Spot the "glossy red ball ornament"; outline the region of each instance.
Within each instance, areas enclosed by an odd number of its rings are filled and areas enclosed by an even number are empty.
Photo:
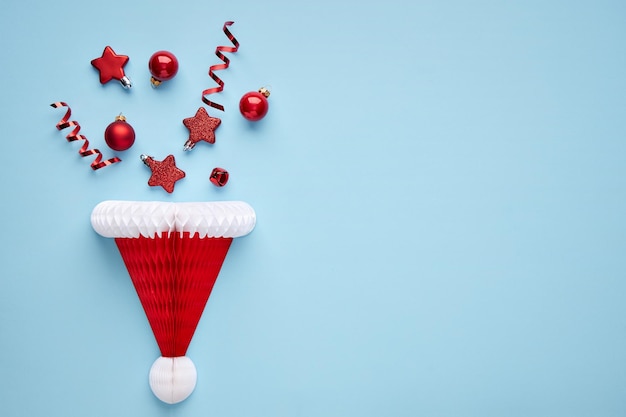
[[[162,82],[172,79],[177,73],[179,68],[178,60],[171,52],[162,50],[154,53],[151,57],[148,64],[149,70],[152,76],[151,81],[153,87],[157,87]]]
[[[213,169],[209,178],[210,182],[214,184],[215,186],[222,187],[227,184],[229,177],[229,172],[222,168],[217,167]]]
[[[267,113],[269,108],[269,104],[267,99],[271,93],[265,88],[261,88],[256,92],[248,92],[241,98],[239,106],[241,114],[248,120],[253,121],[261,120]]]
[[[126,118],[122,115],[115,117],[115,121],[108,125],[104,133],[105,141],[110,148],[117,151],[122,151],[126,150],[132,146],[135,140],[135,132],[132,126],[126,122]]]

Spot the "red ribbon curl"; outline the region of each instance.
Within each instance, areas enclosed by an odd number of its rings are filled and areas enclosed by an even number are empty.
[[[62,130],[69,127],[75,127],[66,137],[67,141],[70,142],[79,140],[83,140],[84,143],[78,152],[81,157],[85,157],[96,154],[97,156],[95,160],[91,163],[91,169],[96,170],[122,161],[119,157],[114,157],[103,161],[102,153],[97,149],[89,149],[89,142],[85,136],[79,133],[81,127],[77,121],[70,121],[71,113],[70,107],[64,102],[56,102],[51,104],[52,108],[66,107],[67,110],[64,116],[56,125],[57,130]]]
[[[227,28],[235,22],[231,21],[226,21],[223,27],[223,30],[228,39],[233,43],[234,47],[224,46],[217,46],[215,53],[224,63],[210,66],[208,74],[219,86],[207,89],[202,92],[202,101],[208,105],[219,110],[224,111],[224,107],[220,104],[211,101],[206,98],[207,95],[223,91],[224,87],[224,83],[213,71],[228,69],[230,61],[222,52],[227,52],[234,53],[238,51],[239,43],[237,40]]]

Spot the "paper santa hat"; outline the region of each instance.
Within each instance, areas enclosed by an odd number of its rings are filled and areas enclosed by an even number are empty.
[[[188,397],[195,388],[197,374],[193,362],[185,355],[233,238],[244,236],[252,231],[256,222],[255,211],[246,203],[237,201],[188,203],[162,202],[106,201],[97,205],[92,212],[91,222],[95,231],[105,237],[114,238],[153,331],[162,356],[155,361],[150,371],[150,386],[155,395],[164,402],[177,403]]]

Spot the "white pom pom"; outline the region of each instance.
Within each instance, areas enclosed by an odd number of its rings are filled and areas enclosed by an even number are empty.
[[[197,376],[196,368],[191,359],[185,356],[179,357],[159,357],[153,364],[150,371],[149,378],[150,386],[155,396],[165,403],[172,404],[178,403],[186,399],[192,393],[196,386]]]

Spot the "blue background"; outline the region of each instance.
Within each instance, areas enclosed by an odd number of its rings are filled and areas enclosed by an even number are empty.
[[[112,0],[106,2],[5,0],[0,18],[2,173],[0,316],[0,415],[5,416],[508,416],[626,416],[626,221],[626,80],[626,4],[622,1],[426,1],[344,2],[242,1],[220,2],[182,0],[168,4]],[[114,242],[93,232],[89,218],[94,205],[108,199],[180,201],[244,200],[254,206],[259,220],[252,234],[234,242],[188,352],[199,372],[196,390],[185,402],[172,406],[159,402],[149,389],[146,375],[160,353]],[[242,47],[231,57],[231,68],[217,73],[225,82],[225,91],[210,97],[226,106],[226,112],[208,111],[222,120],[214,146],[202,142],[191,152],[181,151],[188,134],[181,121],[202,106],[201,91],[216,84],[207,75],[217,45],[229,45],[221,27],[226,20]],[[67,101],[91,145],[112,156],[103,139],[104,129],[121,111],[135,128],[138,140],[130,150],[118,153],[124,162],[94,172],[78,154],[79,142],[68,143],[55,126],[65,110],[48,107],[54,101]],[[90,62],[108,45],[131,58],[125,69],[135,86],[127,92],[115,81],[103,86]],[[160,160],[171,153],[187,175],[171,194],[146,184],[151,172],[138,158],[144,152]],[[174,52],[181,63],[177,77],[156,90],[149,87],[148,57],[160,48]],[[255,125],[244,121],[236,107],[241,95],[265,85],[271,86],[269,116]],[[231,172],[229,185],[218,190],[207,178],[215,165]]]

